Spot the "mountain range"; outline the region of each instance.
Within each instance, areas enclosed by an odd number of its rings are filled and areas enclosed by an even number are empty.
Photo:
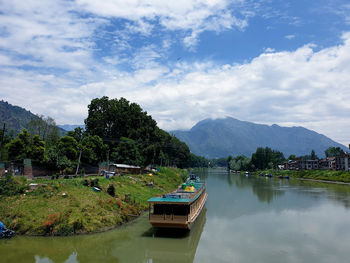
[[[63,125],[57,125],[58,127],[64,129],[66,131],[73,131],[74,129],[79,127],[85,129],[85,125],[84,124],[80,125],[75,125],[65,124]]]
[[[301,127],[282,127],[275,124],[271,126],[262,124],[256,124],[251,122],[243,121],[234,118],[229,117],[218,119],[206,119],[199,122],[187,131],[171,131],[170,133],[174,135],[189,146],[192,153],[209,158],[226,157],[230,155],[234,156],[241,155],[249,156],[256,151],[257,147],[269,147],[274,150],[278,150],[284,153],[285,157],[294,154],[297,156],[309,155],[313,149],[319,157],[323,157],[326,149],[330,147],[341,147],[345,152],[349,150],[343,145],[338,143],[323,135],[311,130]]]
[[[199,122],[187,131],[169,131],[174,135],[189,146],[192,153],[209,158],[243,155],[250,156],[259,147],[268,147],[283,152],[286,158],[292,153],[298,156],[310,154],[311,150],[315,150],[316,154],[320,157],[324,156],[324,151],[329,147],[340,147],[345,151],[349,150],[343,145],[338,143],[323,135],[311,130],[301,127],[283,127],[276,125],[268,126],[270,125],[257,124],[245,121],[241,121],[230,117],[219,119],[206,119]],[[6,125],[6,130],[9,131],[13,130],[16,134],[25,128],[29,121],[40,117],[21,107],[12,105],[4,101],[0,101],[0,130],[4,122]],[[77,127],[86,127],[83,125],[58,125],[61,135],[64,135],[67,131],[72,130]]]
[[[5,101],[1,100],[0,103],[0,120],[1,130],[3,127],[4,122],[6,125],[6,130],[9,131],[13,131],[15,135],[16,134],[20,132],[25,128],[27,128],[27,124],[33,119],[39,119],[40,117],[29,111],[21,107],[13,105]],[[63,135],[67,133],[68,132],[64,129],[58,127],[60,134]]]

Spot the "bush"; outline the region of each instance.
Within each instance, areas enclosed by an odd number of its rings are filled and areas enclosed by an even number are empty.
[[[11,175],[7,174],[2,178],[0,180],[0,195],[10,196],[19,194],[23,194],[28,188],[28,186],[26,184],[26,179],[27,178],[23,177],[16,179]]]
[[[89,186],[89,183],[87,179],[86,179],[82,181],[82,184],[85,186]]]
[[[107,192],[108,194],[114,197],[115,195],[115,188],[113,184],[110,184],[108,187]]]
[[[75,221],[74,219],[72,223],[71,221],[71,225],[74,233],[75,233],[80,230],[84,229],[84,227],[82,219],[75,219]]]
[[[56,234],[57,233],[59,235],[66,236],[73,233],[74,231],[73,232],[73,227],[66,223],[63,223],[59,225],[58,225]]]
[[[72,174],[73,173],[73,169],[69,167],[68,167],[64,169],[63,172],[65,174]]]

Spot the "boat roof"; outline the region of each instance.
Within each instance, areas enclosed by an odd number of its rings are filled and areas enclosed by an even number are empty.
[[[186,183],[193,183],[194,185],[195,191],[193,192],[187,192],[181,189],[181,187],[179,188],[175,191],[168,194],[163,195],[163,197],[153,197],[148,200],[149,203],[188,203],[197,199],[197,198],[201,193],[202,192],[198,192],[202,187],[205,184],[202,182],[197,182],[189,181]],[[193,197],[192,195],[196,193],[197,192],[199,193]]]

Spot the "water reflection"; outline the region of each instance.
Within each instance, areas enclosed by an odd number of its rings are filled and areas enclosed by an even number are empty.
[[[86,236],[45,238],[39,237],[17,237],[11,240],[0,240],[0,262],[27,262],[46,263],[107,262],[164,262],[164,258],[168,258],[167,262],[193,262],[198,244],[206,221],[206,209],[204,209],[198,218],[191,231],[164,231],[151,228],[146,215],[130,224],[111,231],[99,234],[87,235]]]
[[[146,234],[149,238],[144,240],[145,251],[146,259],[152,260],[148,262],[164,262],[165,258],[167,262],[193,262],[200,239],[202,233],[205,225],[206,219],[206,207],[204,209],[197,220],[191,231],[156,229],[152,228],[151,231]]]
[[[350,238],[350,186],[328,184],[295,180],[283,180],[231,174],[224,170],[202,170],[196,172],[207,184],[208,198],[206,207],[190,232],[176,232],[161,231],[151,228],[146,215],[125,226],[104,233],[84,236],[53,238],[16,237],[10,240],[0,240],[0,262],[52,262],[56,263],[99,262],[244,262],[348,262]]]

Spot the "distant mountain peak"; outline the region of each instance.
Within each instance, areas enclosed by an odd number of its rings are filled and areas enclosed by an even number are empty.
[[[311,153],[311,150],[315,150],[316,154],[320,156],[324,156],[324,151],[329,147],[340,147],[346,151],[346,147],[317,132],[301,127],[285,127],[274,124],[270,125],[262,124],[258,124],[246,121],[242,121],[229,116],[215,119],[209,118],[205,119],[197,123],[189,131],[172,131],[171,133],[188,145],[193,153],[210,158],[241,155],[250,156],[259,147],[268,147],[283,152],[286,158],[291,154],[300,155],[306,155]]]

